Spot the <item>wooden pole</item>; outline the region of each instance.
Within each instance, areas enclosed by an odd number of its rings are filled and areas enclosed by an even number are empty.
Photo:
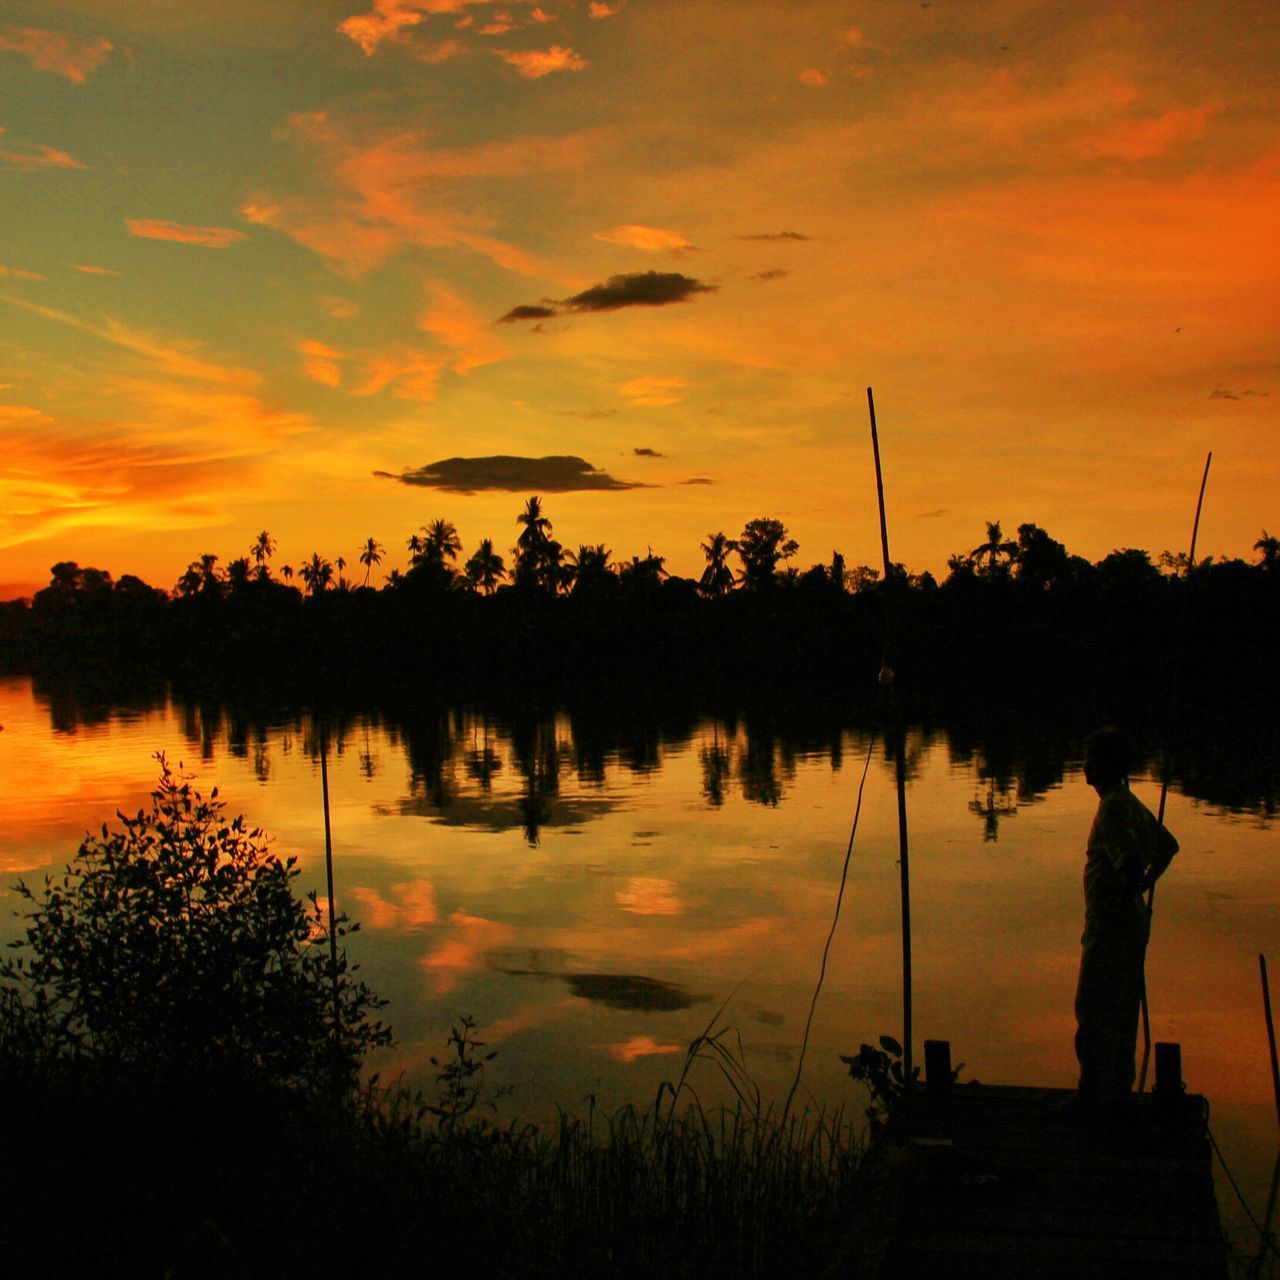
[[[1171,742],[1180,688],[1180,675],[1185,637],[1188,596],[1184,586],[1179,615],[1177,642],[1172,670],[1170,674],[1170,698],[1161,771],[1161,787],[1157,817],[1158,823],[1163,824],[1171,770]],[[1140,1004],[1143,1039],[1143,1054],[1138,1085],[1139,1094],[1144,1092],[1151,1051],[1151,1041],[1149,1008],[1144,973]],[[1186,577],[1188,581],[1194,567],[1198,532],[1207,480],[1213,455],[1210,450],[1207,455],[1197,501],[1189,551]],[[1146,904],[1149,912],[1153,910],[1155,883],[1148,890]]]
[[[327,726],[321,726],[321,773],[324,822],[329,946],[332,990],[335,1063],[341,1040],[340,992],[335,922],[334,885],[330,809],[327,764]]]
[[[867,393],[875,469],[884,570],[885,614],[885,644],[881,678],[888,701],[890,728],[894,743],[899,843],[902,933],[903,1039],[903,1071],[908,1101],[913,1077],[912,1026],[912,963],[910,903],[909,852],[905,784],[905,737],[896,693],[895,678],[891,665],[893,579],[887,529],[887,519],[873,390],[868,386]]]
[[[1266,961],[1264,954],[1259,954],[1259,961],[1265,1021],[1269,1045],[1271,1072],[1278,1124],[1280,1124],[1280,1064],[1277,1057],[1277,1045],[1271,1005]]]

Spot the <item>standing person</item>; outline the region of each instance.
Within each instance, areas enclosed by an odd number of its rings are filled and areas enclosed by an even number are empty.
[[[1114,1107],[1128,1099],[1135,1079],[1135,1055],[1140,1004],[1144,988],[1144,960],[1152,916],[1144,897],[1178,851],[1178,842],[1128,789],[1135,753],[1130,740],[1116,728],[1105,728],[1094,733],[1085,741],[1084,778],[1100,797],[1088,838],[1084,876],[1085,922],[1075,1006],[1077,1025],[1075,1047],[1081,1070],[1073,1110],[1093,1114]]]

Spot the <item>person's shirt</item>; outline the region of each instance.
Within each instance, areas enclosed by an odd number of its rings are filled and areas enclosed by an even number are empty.
[[[1086,935],[1090,928],[1134,913],[1145,912],[1142,896],[1145,879],[1161,875],[1178,849],[1177,840],[1132,793],[1126,784],[1120,783],[1102,795],[1089,833],[1084,878],[1086,909]]]

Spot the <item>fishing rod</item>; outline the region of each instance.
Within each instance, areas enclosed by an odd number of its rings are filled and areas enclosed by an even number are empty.
[[[1170,744],[1179,702],[1181,669],[1183,662],[1188,604],[1187,584],[1195,564],[1197,539],[1207,481],[1213,454],[1209,450],[1204,467],[1195,512],[1180,607],[1177,640],[1171,674],[1170,696],[1161,771],[1161,787],[1156,821],[1163,826],[1172,765]],[[1138,1094],[1144,1093],[1151,1052],[1151,1038],[1148,1000],[1144,971],[1140,1001],[1140,1007],[1143,1036],[1143,1054],[1138,1085]],[[1153,910],[1155,887],[1154,881],[1147,891],[1146,904],[1149,913]]]

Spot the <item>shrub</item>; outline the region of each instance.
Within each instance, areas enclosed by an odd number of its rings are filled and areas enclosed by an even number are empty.
[[[172,770],[160,752],[160,775],[149,810],[130,818],[119,812],[120,829],[87,837],[60,878],[47,877],[40,896],[22,882],[16,888],[27,904],[25,934],[0,966],[0,1052],[27,1065],[89,1064],[146,1076],[186,1078],[211,1074],[316,1089],[351,1085],[367,1049],[390,1041],[390,1031],[372,1016],[381,1004],[339,950],[335,972],[331,970],[327,926],[314,893],[305,901],[295,896],[296,860],[276,857],[260,829],[248,829],[242,816],[227,821],[215,788],[207,799],[192,788],[190,774]],[[334,924],[339,939],[359,928],[341,916]]]

